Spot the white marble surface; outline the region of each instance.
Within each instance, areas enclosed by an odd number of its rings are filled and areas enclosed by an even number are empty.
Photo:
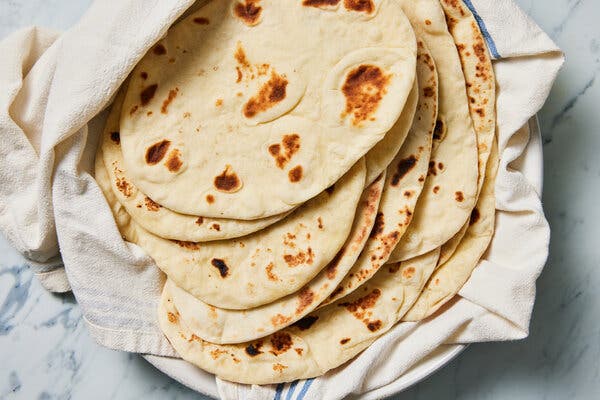
[[[545,171],[544,205],[553,230],[549,263],[538,283],[538,295],[529,338],[520,342],[473,345],[451,364],[428,379],[396,397],[400,399],[597,399],[600,395],[600,266],[599,226],[600,168],[598,153],[600,147],[600,84],[596,81],[600,68],[600,30],[597,26],[600,4],[598,0],[518,0],[520,4],[552,37],[565,51],[568,60],[540,117],[544,137]],[[0,238],[0,399],[184,399],[199,398],[196,394],[163,375],[138,356],[112,351],[97,345],[86,332],[79,309],[72,295],[52,295],[43,290],[19,257]],[[0,0],[0,39],[19,28],[33,23],[62,30],[74,23],[89,5],[90,0]]]

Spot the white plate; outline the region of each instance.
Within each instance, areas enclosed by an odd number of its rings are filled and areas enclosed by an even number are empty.
[[[200,393],[218,399],[218,394],[214,376],[180,359],[169,358],[149,355],[143,357],[161,371],[186,386]],[[412,386],[425,379],[446,365],[466,349],[467,345],[443,345],[417,364],[398,379],[387,386],[389,392],[398,393]],[[528,178],[540,195],[542,191],[543,179],[543,153],[540,126],[536,115],[529,121],[528,126],[530,133],[530,140],[526,149],[520,159],[515,161],[520,169]]]

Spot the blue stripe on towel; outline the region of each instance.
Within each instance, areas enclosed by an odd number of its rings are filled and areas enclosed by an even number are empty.
[[[290,385],[287,392],[286,400],[291,400],[295,389],[299,381],[300,380],[294,380]]]
[[[280,400],[281,398],[282,392],[284,388],[284,384],[281,383],[277,385],[274,400]]]
[[[297,397],[296,400],[302,400],[306,394],[308,390],[315,378],[311,378],[311,379],[306,380],[305,383]]]
[[[472,0],[462,0],[465,4],[473,14],[478,24],[487,43],[492,56],[496,59],[500,59],[501,55],[498,52],[494,41],[487,29],[483,20],[477,12],[471,1]]]

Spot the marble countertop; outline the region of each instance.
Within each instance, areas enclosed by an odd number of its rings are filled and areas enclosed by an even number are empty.
[[[540,116],[545,155],[545,183],[543,201],[553,231],[549,261],[538,283],[538,294],[529,338],[519,342],[474,344],[444,369],[400,395],[396,399],[543,399],[596,399],[600,391],[600,290],[600,227],[600,209],[597,205],[600,192],[600,164],[597,160],[600,147],[600,84],[596,81],[600,68],[600,31],[597,27],[597,17],[600,13],[600,2],[592,0],[518,0],[519,4],[542,26],[566,53],[567,61]],[[97,345],[87,333],[73,295],[54,295],[46,292],[34,278],[22,259],[0,237],[0,399],[191,399],[199,396],[161,373],[139,356],[110,350]],[[0,0],[0,39],[22,26],[36,24],[63,30],[75,23],[91,2],[87,0]]]

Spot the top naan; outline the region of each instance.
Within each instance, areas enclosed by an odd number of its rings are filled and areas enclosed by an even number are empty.
[[[238,219],[255,219],[285,212],[315,196],[340,178],[354,163],[383,138],[401,113],[415,78],[416,42],[411,26],[395,0],[370,0],[366,2],[329,2],[325,8],[314,2],[269,0],[221,1],[213,0],[172,28],[166,36],[148,52],[132,73],[121,117],[121,143],[126,168],[136,186],[157,202],[175,211],[187,214]]]

